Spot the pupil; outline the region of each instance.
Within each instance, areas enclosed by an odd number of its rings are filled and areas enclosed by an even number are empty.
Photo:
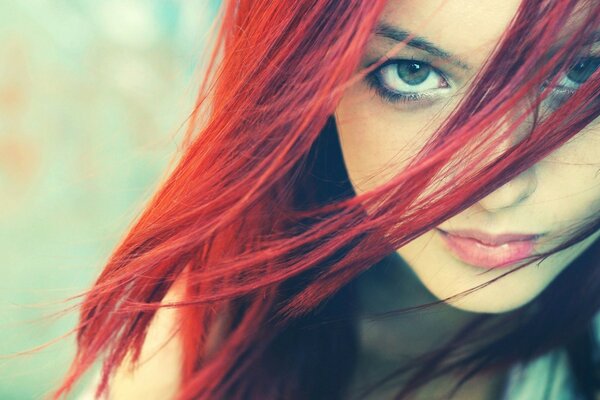
[[[588,58],[579,61],[568,71],[567,76],[569,79],[579,84],[583,84],[596,70],[600,64],[600,58]]]
[[[398,64],[398,74],[401,79],[406,83],[410,85],[417,85],[422,83],[426,80],[429,75],[431,69],[428,65],[417,62],[411,61],[406,61]]]

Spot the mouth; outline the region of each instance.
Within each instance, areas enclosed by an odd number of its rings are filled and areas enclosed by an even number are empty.
[[[536,241],[543,235],[535,234],[516,234],[510,233],[497,235],[493,235],[480,231],[472,230],[446,231],[436,228],[442,238],[445,245],[452,254],[461,261],[473,266],[487,269],[504,268],[510,267],[516,263],[533,255]]]

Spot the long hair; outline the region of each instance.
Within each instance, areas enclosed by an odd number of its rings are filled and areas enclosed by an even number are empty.
[[[483,198],[564,144],[599,115],[600,75],[595,73],[552,113],[539,112],[553,84],[571,66],[600,23],[600,5],[590,0],[525,0],[461,103],[404,170],[387,183],[365,194],[354,194],[343,166],[333,113],[344,89],[362,75],[355,73],[366,44],[384,7],[385,0],[313,0],[279,1],[225,0],[211,60],[179,162],[123,239],[83,301],[77,333],[78,352],[54,398],[61,398],[96,360],[104,361],[98,395],[108,389],[111,375],[129,353],[135,364],[155,313],[161,307],[176,307],[179,315],[178,335],[184,348],[178,399],[340,399],[351,375],[357,350],[354,281],[363,272],[379,265],[398,248]],[[595,382],[588,367],[590,321],[600,306],[599,246],[592,246],[530,303],[492,322],[485,314],[441,348],[377,384],[411,371],[410,384],[398,390],[401,399],[433,379],[452,370],[462,373],[457,388],[480,371],[504,368],[562,345],[569,349],[581,392],[591,393]],[[576,227],[561,245],[531,261],[539,260],[582,240],[600,228],[597,219]],[[526,139],[492,157],[501,141],[532,115],[535,122]],[[175,281],[186,278],[183,300],[165,304],[162,300]],[[452,172],[447,184],[440,185],[440,174]],[[567,21],[575,20],[567,35],[562,29]],[[519,323],[506,325],[506,317]]]

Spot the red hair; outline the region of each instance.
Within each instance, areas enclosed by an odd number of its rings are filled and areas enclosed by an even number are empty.
[[[184,149],[178,164],[116,249],[92,288],[86,294],[77,331],[78,351],[70,370],[53,398],[62,397],[97,359],[103,358],[102,380],[97,394],[107,390],[110,376],[130,352],[135,363],[156,310],[165,306],[180,308],[179,335],[184,347],[180,399],[298,399],[339,398],[350,373],[355,342],[352,331],[352,282],[360,273],[377,265],[396,249],[478,201],[562,145],[598,116],[599,74],[595,73],[574,95],[549,116],[536,114],[551,85],[571,64],[600,21],[600,6],[587,1],[536,0],[523,2],[513,22],[460,105],[403,172],[381,187],[357,197],[352,191],[343,168],[332,115],[344,88],[353,82],[363,51],[384,6],[384,0],[322,0],[272,1],[232,0],[224,3],[221,26]],[[556,303],[555,295],[582,283],[581,269],[588,267],[587,261],[560,276],[541,297],[523,310],[530,332],[514,331],[451,365],[465,367],[465,380],[482,368],[506,366],[518,359],[530,358],[554,346],[567,343],[582,332],[600,306],[597,284],[570,303]],[[532,114],[538,117],[529,137],[496,157],[490,157],[504,139]],[[583,17],[558,51],[548,52],[576,8]],[[185,274],[185,299],[175,304],[160,304],[174,281]],[[574,327],[568,336],[547,315],[549,307],[577,310],[557,319]],[[444,370],[416,371],[412,384],[399,395],[405,395]],[[561,249],[579,241],[599,228],[595,220],[573,233]],[[208,337],[217,324],[223,335],[217,351],[209,352]],[[441,174],[451,170],[451,182],[427,193]],[[532,343],[526,337],[542,326],[545,339]],[[539,94],[527,110],[516,111],[534,92]],[[422,361],[433,366],[446,349]],[[499,125],[511,120],[511,129],[498,135]],[[465,334],[450,344],[459,344],[470,335]],[[286,375],[278,373],[285,363]],[[305,329],[326,322],[313,330]]]

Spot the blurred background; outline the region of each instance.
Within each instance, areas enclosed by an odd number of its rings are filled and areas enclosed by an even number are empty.
[[[198,69],[205,45],[206,34],[218,8],[218,0],[7,0],[0,3],[0,166],[0,250],[3,262],[0,268],[0,399],[40,399],[59,381],[74,353],[74,338],[70,336],[43,350],[16,357],[8,355],[29,350],[59,337],[74,327],[77,315],[73,312],[61,318],[47,317],[67,306],[62,301],[88,287],[131,222],[162,178],[182,136],[182,125],[191,109],[199,81]]]

